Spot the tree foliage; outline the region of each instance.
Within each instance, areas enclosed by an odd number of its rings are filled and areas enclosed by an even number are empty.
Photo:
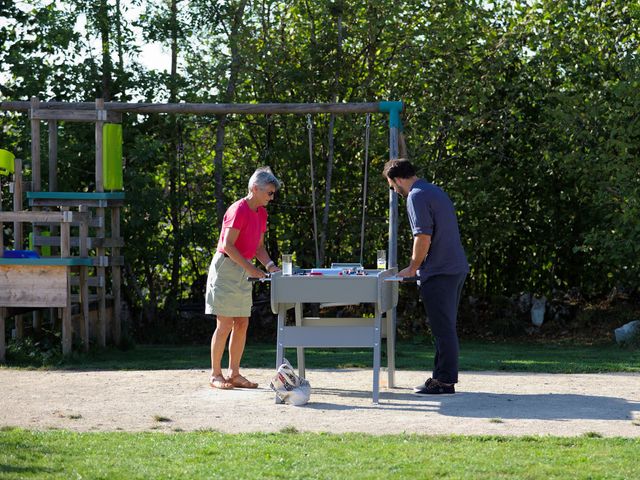
[[[530,291],[541,293],[574,288],[598,296],[619,285],[638,289],[640,268],[639,51],[640,6],[623,0],[441,1],[267,0],[177,1],[174,15],[170,2],[87,2],[38,0],[28,6],[0,0],[0,90],[4,100],[25,100],[36,94],[44,100],[92,100],[106,89],[113,100],[212,102],[352,102],[400,99],[406,104],[403,120],[411,157],[424,177],[444,187],[457,204],[463,238],[472,268],[468,292],[486,296]],[[308,266],[315,263],[307,121],[304,116],[129,116],[125,118],[126,189],[130,200],[124,218],[129,268],[127,282],[138,285],[142,298],[130,299],[156,309],[190,296],[206,271],[225,207],[246,193],[246,180],[257,166],[269,164],[286,185],[271,208],[267,245],[274,259],[282,252],[295,252],[297,263]],[[324,263],[358,260],[363,176],[365,116],[313,116],[316,196],[319,222],[326,206]],[[373,252],[387,244],[387,188],[379,173],[388,157],[388,119],[372,115],[364,262],[373,265]],[[61,189],[91,188],[93,135],[81,125],[62,125],[60,132]],[[28,123],[21,115],[3,112],[0,143],[28,159]],[[139,56],[146,42],[159,42],[175,60],[174,72],[142,65]],[[405,217],[400,215],[399,261],[405,263],[411,246]],[[330,197],[323,194],[330,180]]]

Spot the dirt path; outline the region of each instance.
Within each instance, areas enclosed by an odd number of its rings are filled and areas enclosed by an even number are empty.
[[[247,368],[244,375],[261,383],[261,389],[221,391],[208,388],[206,370],[69,372],[65,371],[32,371],[0,369],[0,426],[18,426],[31,429],[63,428],[80,431],[139,431],[150,430],[171,431],[211,429],[227,432],[270,432],[292,427],[300,431],[390,433],[542,435],[574,436],[592,432],[605,436],[640,437],[640,374],[534,374],[491,372],[462,372],[457,394],[424,398],[413,395],[411,387],[424,379],[419,372],[396,372],[396,389],[383,388],[379,405],[371,404],[371,370],[307,370],[307,376],[313,388],[311,402],[303,408],[274,404],[272,393],[267,387],[272,371]]]

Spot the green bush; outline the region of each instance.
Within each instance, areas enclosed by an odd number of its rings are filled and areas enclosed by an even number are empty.
[[[46,332],[37,339],[27,337],[20,339],[13,339],[8,342],[7,349],[7,362],[13,365],[31,365],[48,366],[58,364],[62,359],[61,333],[53,332]]]

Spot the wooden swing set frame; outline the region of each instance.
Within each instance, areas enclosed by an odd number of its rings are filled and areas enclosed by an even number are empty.
[[[96,337],[99,346],[105,346],[107,339],[107,269],[110,274],[113,305],[110,333],[115,344],[119,343],[121,334],[121,268],[125,265],[119,251],[124,245],[120,232],[120,211],[124,198],[123,192],[105,192],[103,173],[103,126],[107,123],[121,123],[123,113],[142,114],[181,114],[200,115],[259,114],[389,114],[389,159],[406,156],[400,117],[404,105],[399,101],[391,101],[356,103],[265,103],[251,104],[139,103],[105,102],[103,98],[92,102],[42,102],[35,96],[29,101],[0,101],[0,111],[29,113],[31,128],[31,179],[27,195],[34,211],[22,210],[22,188],[21,171],[16,172],[18,186],[14,190],[14,212],[0,212],[0,230],[3,222],[14,222],[14,245],[17,249],[22,243],[22,223],[33,224],[35,239],[42,222],[39,216],[44,208],[58,208],[59,212],[49,218],[51,224],[57,223],[63,234],[55,240],[47,240],[49,245],[60,247],[60,256],[56,258],[26,259],[2,259],[3,244],[0,238],[0,279],[6,279],[0,290],[0,363],[5,361],[5,320],[9,314],[9,308],[57,307],[62,309],[62,354],[70,354],[72,345],[71,283],[79,283],[81,309],[80,332],[82,347],[88,350],[90,325],[88,285],[95,287],[98,306]],[[57,192],[58,125],[59,121],[93,123],[95,127],[95,193]],[[389,190],[389,222],[388,267],[397,267],[398,196],[394,191]],[[40,127],[43,121],[48,125],[48,192],[42,192]],[[56,300],[47,304],[37,292],[46,287],[54,276],[59,287],[54,296]],[[73,222],[80,226],[79,237],[74,244],[69,237],[69,225]],[[80,245],[80,256],[70,257],[70,245]],[[34,312],[34,327],[39,328],[39,312]],[[79,281],[72,278],[72,271],[80,269]],[[88,258],[88,245],[95,249],[96,255]],[[89,238],[89,225],[95,228],[95,238]],[[29,276],[28,283],[36,282],[32,289],[25,284],[25,276]],[[17,334],[21,336],[22,324],[16,321]],[[94,277],[87,274],[88,268],[96,268]],[[17,168],[22,169],[22,160],[16,159]],[[392,313],[394,326],[397,312]],[[110,229],[105,228],[110,220]]]

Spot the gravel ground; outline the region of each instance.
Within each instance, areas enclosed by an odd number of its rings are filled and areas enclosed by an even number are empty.
[[[291,427],[300,431],[329,432],[452,434],[542,435],[572,436],[595,433],[605,436],[640,437],[640,374],[536,374],[493,372],[461,372],[456,395],[423,397],[412,395],[412,387],[424,380],[424,374],[413,371],[396,371],[396,388],[388,389],[383,375],[380,402],[376,406],[371,399],[371,371],[362,369],[328,370],[307,370],[307,378],[312,384],[311,402],[303,407],[277,405],[268,386],[272,371],[261,369],[245,369],[244,375],[261,384],[257,390],[213,390],[208,385],[208,370],[110,371],[36,371],[1,368],[0,373],[0,426],[16,426],[32,429],[62,428],[79,431],[186,431],[209,429],[225,432],[272,432]]]

